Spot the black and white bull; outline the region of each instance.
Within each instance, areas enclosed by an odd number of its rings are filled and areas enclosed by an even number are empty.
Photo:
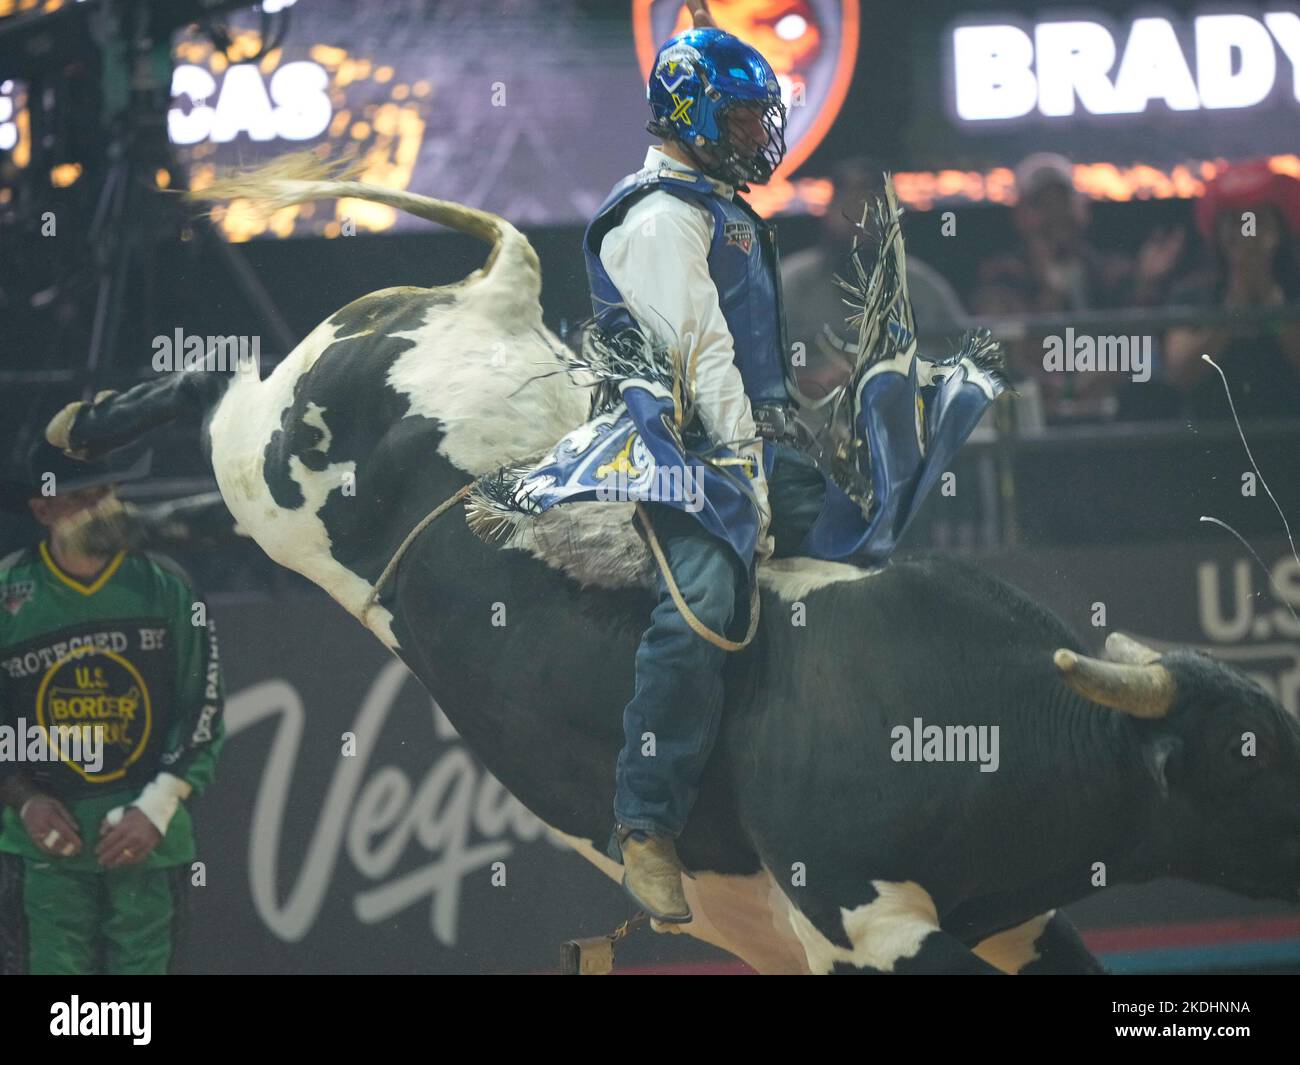
[[[1300,885],[1300,726],[1241,673],[1188,649],[1156,654],[1112,636],[1106,661],[1087,658],[1061,620],[1014,589],[964,561],[938,557],[893,563],[877,572],[798,558],[761,567],[763,623],[751,647],[728,659],[725,720],[679,853],[693,874],[686,889],[696,919],[684,931],[732,952],[763,972],[1097,972],[1099,967],[1056,907],[1112,884],[1175,876],[1253,896],[1296,900]],[[318,583],[398,655],[423,682],[482,761],[533,812],[612,878],[622,871],[606,855],[622,709],[633,688],[633,652],[650,611],[646,557],[621,503],[558,507],[507,549],[481,543],[455,509],[416,536],[373,608],[366,601],[400,543],[435,505],[498,465],[542,452],[587,415],[587,393],[557,368],[558,341],[541,323],[539,261],[525,238],[501,218],[413,195],[325,180],[285,165],[212,188],[213,197],[243,196],[276,206],[344,195],[375,200],[489,239],[493,251],[484,269],[448,288],[394,288],[359,298],[316,328],[264,381],[255,373],[178,375],[63,411],[49,427],[53,442],[95,454],[175,416],[205,416],[211,461],[226,508],[273,559]],[[898,729],[920,720],[972,745],[976,728],[999,730],[998,767],[989,773],[972,761],[899,760]]]

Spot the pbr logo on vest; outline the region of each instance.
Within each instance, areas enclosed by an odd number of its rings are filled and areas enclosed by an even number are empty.
[[[753,246],[754,236],[754,228],[752,223],[741,221],[731,221],[724,224],[724,234],[727,245],[739,247],[747,256]]]

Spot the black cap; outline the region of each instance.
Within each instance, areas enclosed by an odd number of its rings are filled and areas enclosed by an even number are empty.
[[[47,474],[53,474],[56,493],[67,493],[104,484],[113,484],[142,479],[149,476],[153,452],[146,451],[133,456],[127,451],[115,452],[99,460],[84,462],[70,458],[41,438],[29,449],[25,458],[7,475],[0,479],[0,508],[11,511],[25,511],[27,500],[41,495]]]

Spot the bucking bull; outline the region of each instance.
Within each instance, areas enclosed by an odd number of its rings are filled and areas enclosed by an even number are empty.
[[[1110,885],[1174,876],[1256,897],[1297,901],[1300,890],[1300,724],[1239,671],[1187,648],[1158,653],[1115,633],[1096,659],[1054,614],[969,562],[937,556],[869,569],[796,557],[759,567],[764,623],[747,649],[728,657],[724,722],[681,848],[694,920],[683,931],[732,952],[761,972],[1099,972],[1100,967],[1058,907]],[[588,395],[560,370],[560,342],[542,323],[540,261],[526,238],[503,218],[454,204],[349,181],[287,176],[273,167],[214,185],[206,198],[252,200],[267,209],[345,196],[378,202],[481,238],[492,246],[484,266],[452,286],[391,288],[359,298],[321,323],[263,381],[255,370],[180,373],[63,409],[48,425],[50,442],[80,456],[101,454],[177,417],[200,421],[224,507],[272,559],[316,582],[405,662],[493,774],[577,851],[617,881],[622,870],[607,856],[621,709],[633,689],[633,652],[651,605],[645,549],[630,525],[630,503],[578,503],[553,509],[503,548],[475,537],[458,506],[426,524],[437,504],[518,457],[542,453],[587,416]],[[899,758],[897,730],[919,719],[957,741],[996,726],[1001,744],[994,773],[968,761]],[[129,518],[138,531],[151,520],[143,509]],[[183,508],[152,519],[174,527]]]

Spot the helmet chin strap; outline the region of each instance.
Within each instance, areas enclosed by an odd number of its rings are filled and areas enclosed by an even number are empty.
[[[708,176],[732,186],[742,191],[746,191],[748,178],[740,175],[721,174],[714,172],[717,164],[706,161],[691,143],[679,140],[677,143],[681,144],[700,170]]]

